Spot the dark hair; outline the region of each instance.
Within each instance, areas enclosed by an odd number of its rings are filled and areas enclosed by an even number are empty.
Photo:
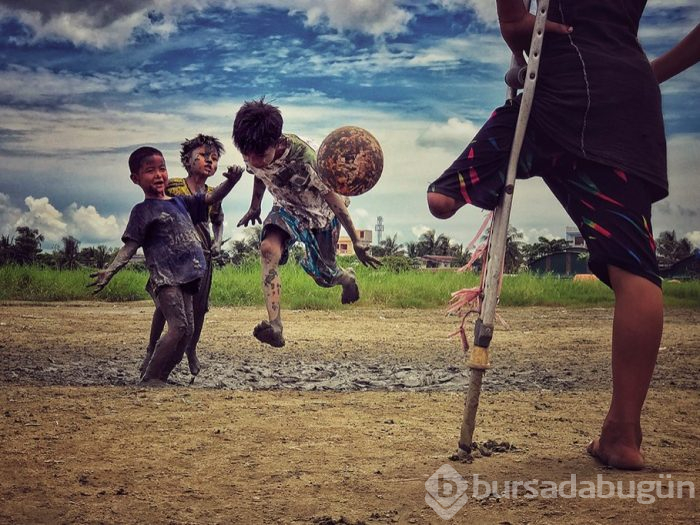
[[[144,159],[151,156],[156,155],[163,157],[162,152],[155,148],[148,146],[144,146],[139,148],[132,152],[129,158],[128,163],[131,174],[137,174],[139,170]]]
[[[234,120],[232,137],[235,145],[243,155],[251,153],[261,155],[270,147],[275,146],[282,134],[283,119],[279,108],[265,102],[264,97],[259,100],[246,101],[237,112]]]
[[[181,144],[180,159],[184,167],[187,168],[186,161],[192,151],[202,146],[208,146],[216,148],[219,157],[225,151],[222,143],[216,138],[212,136],[204,135],[200,133],[194,139],[187,139]]]

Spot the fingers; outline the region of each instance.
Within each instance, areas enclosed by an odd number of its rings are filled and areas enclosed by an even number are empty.
[[[560,34],[569,34],[573,32],[573,27],[567,25],[549,21],[547,21],[545,25],[545,32],[548,32]]]

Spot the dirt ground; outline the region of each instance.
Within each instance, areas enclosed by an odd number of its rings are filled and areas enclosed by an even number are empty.
[[[0,311],[0,523],[252,523],[335,524],[441,523],[452,514],[453,523],[535,524],[548,523],[699,523],[700,508],[693,489],[700,481],[700,310],[668,309],[658,364],[643,416],[646,469],[632,473],[603,468],[584,453],[586,443],[597,434],[609,400],[610,309],[506,308],[499,310],[510,328],[497,327],[491,350],[492,368],[484,377],[475,438],[482,448],[471,464],[451,460],[458,438],[468,374],[458,339],[445,337],[458,326],[458,320],[439,311],[350,308],[335,312],[297,311],[285,312],[287,346],[279,350],[261,345],[249,334],[265,312],[256,308],[214,308],[208,315],[199,351],[204,370],[191,386],[184,361],[173,376],[173,385],[159,390],[136,387],[138,366],[144,352],[152,307],[149,303],[2,303]]]

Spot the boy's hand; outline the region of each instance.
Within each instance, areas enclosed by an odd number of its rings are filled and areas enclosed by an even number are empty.
[[[232,165],[234,166],[229,166],[227,170],[222,175],[235,185],[235,184],[239,182],[244,172],[244,168],[237,165]]]
[[[260,212],[261,212],[260,208],[250,208],[248,211],[241,219],[237,224],[237,227],[244,226],[248,226],[249,221],[253,226],[256,222],[262,224],[260,216]]]
[[[375,269],[382,265],[381,261],[373,257],[367,253],[369,248],[354,244],[353,246],[355,254],[358,259],[363,265],[368,266]]]
[[[498,1],[498,11],[500,30],[503,38],[511,50],[519,65],[524,65],[523,53],[529,53],[533,30],[534,30],[535,16],[529,13],[525,8],[522,0]],[[572,32],[573,27],[551,21],[547,21],[545,25],[545,32],[549,33],[568,34]]]
[[[108,284],[114,274],[110,271],[105,269],[88,275],[95,280],[87,285],[87,287],[96,287],[92,294],[97,294]]]

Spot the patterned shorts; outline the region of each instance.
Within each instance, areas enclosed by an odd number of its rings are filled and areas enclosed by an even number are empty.
[[[289,256],[289,250],[297,241],[304,245],[306,256],[300,261],[300,265],[320,286],[331,287],[338,284],[337,278],[342,274],[342,270],[337,266],[335,254],[340,228],[339,220],[334,217],[327,228],[319,229],[302,227],[297,218],[293,216],[282,207],[274,206],[264,221],[261,236],[261,241],[266,237],[271,228],[278,228],[286,234],[280,264],[286,264]]]
[[[586,242],[590,254],[589,267],[594,274],[610,287],[607,265],[612,265],[645,278],[657,285],[661,285],[651,224],[652,188],[640,178],[616,168],[579,158],[565,151],[544,134],[530,125],[522,147],[517,173],[519,179],[537,176],[542,178],[573,220]],[[460,202],[491,210],[495,208],[504,185],[513,134],[518,113],[518,104],[509,103],[496,110],[459,157],[439,178],[429,185],[428,192],[444,194]]]

